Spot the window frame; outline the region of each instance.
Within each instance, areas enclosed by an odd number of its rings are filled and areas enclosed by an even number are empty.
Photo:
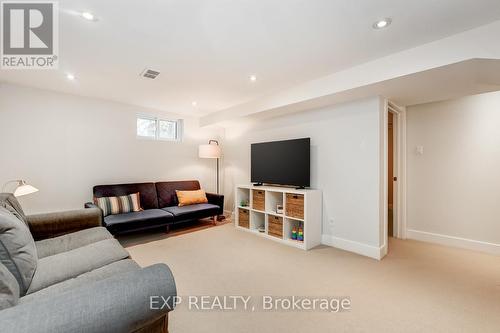
[[[136,117],[135,129],[136,131],[136,138],[143,140],[159,141],[174,142],[181,142],[183,137],[183,119],[170,119],[159,117],[157,117],[145,114],[137,114]],[[142,136],[138,134],[137,121],[138,119],[151,120],[155,122],[155,133],[154,137],[152,136]],[[175,124],[175,138],[166,138],[160,136],[160,122],[162,121],[167,122],[171,122]]]

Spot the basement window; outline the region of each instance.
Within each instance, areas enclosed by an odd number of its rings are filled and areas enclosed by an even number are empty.
[[[150,116],[138,115],[136,123],[136,131],[137,137],[141,139],[145,139],[165,141],[181,141],[182,127],[182,119],[172,120],[162,119]]]

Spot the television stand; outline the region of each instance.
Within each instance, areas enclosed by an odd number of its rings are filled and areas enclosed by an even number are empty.
[[[305,190],[305,187],[304,186],[300,186],[295,188],[297,190]]]
[[[251,184],[254,186],[263,186],[263,183],[254,183],[256,184]]]
[[[311,189],[300,189],[272,186],[257,186],[253,185],[238,185],[235,189],[235,228],[287,245],[306,250],[313,248],[321,243],[322,215],[322,191]],[[297,237],[301,230],[301,240]]]

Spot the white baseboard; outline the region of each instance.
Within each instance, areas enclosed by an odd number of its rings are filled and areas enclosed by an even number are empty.
[[[483,252],[491,254],[500,255],[500,244],[491,243],[474,240],[451,236],[427,232],[415,230],[407,230],[407,238],[410,239],[438,244],[443,245],[461,248]]]
[[[355,253],[375,259],[379,260],[383,258],[387,252],[387,246],[377,247],[345,239],[339,238],[334,236],[323,234],[322,237],[322,244],[334,247],[351,252]]]

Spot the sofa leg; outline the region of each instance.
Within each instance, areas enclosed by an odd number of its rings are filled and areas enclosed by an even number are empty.
[[[214,216],[213,219],[213,225],[217,225],[217,216]]]

